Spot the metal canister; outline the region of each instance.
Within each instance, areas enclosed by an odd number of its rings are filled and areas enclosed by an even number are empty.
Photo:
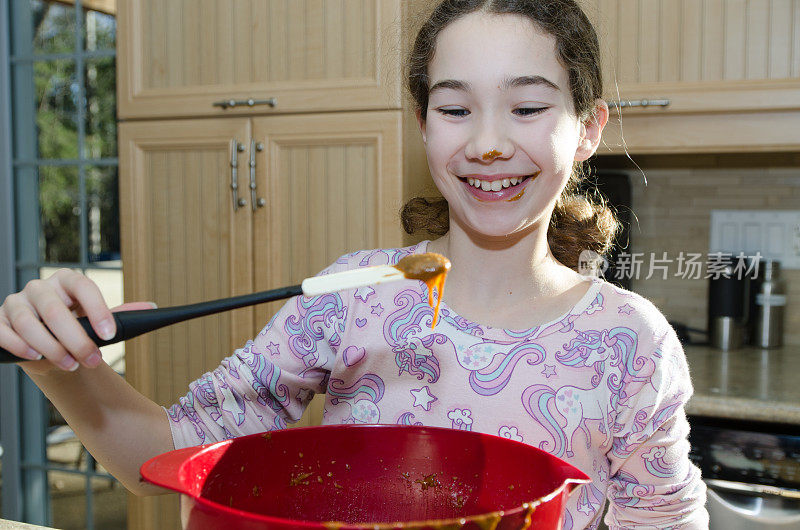
[[[784,309],[787,301],[785,284],[780,277],[780,262],[775,260],[767,260],[762,263],[763,280],[756,296],[756,310],[755,335],[753,339],[753,344],[758,347],[767,348],[780,347],[783,341],[783,329]]]
[[[742,346],[746,323],[748,319],[748,305],[746,301],[748,296],[749,278],[738,274],[733,265],[729,263],[722,268],[720,276],[709,278],[708,325],[710,343],[712,347],[725,351],[737,350]]]

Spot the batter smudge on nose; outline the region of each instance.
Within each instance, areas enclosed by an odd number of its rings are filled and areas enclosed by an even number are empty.
[[[502,155],[502,152],[497,151],[496,149],[493,149],[483,154],[482,157],[483,160],[487,160],[497,158],[497,157]]]

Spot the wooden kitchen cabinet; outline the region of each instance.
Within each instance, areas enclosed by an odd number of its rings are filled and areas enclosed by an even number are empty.
[[[625,112],[671,112],[675,113],[788,109],[800,108],[800,0],[580,0],[596,26],[602,47],[604,80],[608,100],[670,99],[668,107],[629,108]]]
[[[401,6],[399,0],[131,0],[118,4],[118,113],[121,119],[245,115],[254,113],[298,113],[343,110],[400,109],[400,32]],[[213,103],[231,100],[267,100],[274,97],[276,105],[238,106],[225,110]]]
[[[255,210],[253,217],[254,284],[257,291],[298,283],[322,270],[343,254],[362,249],[401,246],[403,233],[399,220],[399,213],[402,203],[401,113],[397,111],[382,112],[279,116],[253,119],[253,136],[256,147],[256,163],[259,195],[264,194],[266,205]],[[294,427],[321,424],[325,396],[320,394],[311,401],[302,419]],[[281,306],[281,301],[255,307],[255,330],[260,329]]]
[[[606,145],[600,152],[623,152],[625,144],[630,152],[672,152],[766,150],[797,150],[797,127],[800,122],[800,0],[579,0],[596,26],[602,47],[605,94],[608,101],[642,102],[669,99],[669,106],[638,106],[614,110],[605,135]]]
[[[120,213],[125,297],[127,301],[144,300],[154,301],[161,307],[195,302],[246,293],[252,290],[252,261],[239,256],[251,254],[251,219],[244,209],[233,213],[230,186],[232,145],[234,138],[244,143],[250,134],[250,120],[240,118],[197,121],[159,121],[119,124]],[[252,335],[253,308],[242,309],[174,325],[126,342],[126,380],[145,395],[160,404],[170,404],[187,391],[187,384],[215,366],[226,353]],[[175,496],[143,498],[129,495],[128,526],[134,529],[171,529],[180,527]]]
[[[120,179],[122,251],[126,300],[154,300],[161,307],[219,298],[294,284],[326,267],[347,252],[367,248],[401,246],[402,237],[398,214],[402,200],[402,111],[384,111],[242,118],[183,120],[153,120],[120,124]],[[186,393],[188,383],[218,366],[222,358],[257,334],[283,302],[275,302],[171,326],[128,342],[126,352],[127,380],[146,396],[161,404],[169,405]],[[129,498],[130,528],[175,528],[179,519],[173,498]],[[299,425],[319,424],[322,417],[323,395],[314,399]],[[245,204],[234,209],[231,162],[235,143],[243,146],[237,157],[238,196]],[[254,210],[250,188],[252,154],[256,201]]]
[[[365,248],[402,246],[404,241],[398,215],[404,196],[414,193],[428,173],[416,128],[401,100],[401,38],[409,0],[130,0],[119,4],[117,61],[122,249],[126,300],[153,300],[163,307],[293,284],[318,272],[346,252]],[[221,359],[256,335],[280,303],[235,311],[170,327],[129,342],[127,352],[127,379],[149,398],[168,405],[187,391],[187,383],[218,366]],[[177,528],[179,519],[174,497],[144,498],[129,496],[129,528],[154,529]],[[317,396],[299,424],[318,424],[322,415],[322,398]],[[214,102],[273,99],[275,104],[222,108]],[[236,152],[237,195],[245,204],[235,209],[231,160]],[[403,177],[411,168],[414,177]]]
[[[253,119],[253,139],[263,148],[256,153],[259,195],[264,194],[267,204],[254,212],[254,283],[256,291],[296,283],[319,272],[345,253],[363,249],[401,246],[403,233],[398,214],[402,206],[401,114],[398,110],[379,112],[265,117]],[[256,307],[256,323],[264,323],[282,304],[276,302]]]
[[[124,123],[120,127],[122,245],[126,300],[152,300],[162,307],[248,293],[299,283],[303,278],[314,275],[347,252],[368,248],[400,246],[403,242],[398,213],[402,203],[401,111],[376,112]],[[132,385],[160,404],[173,403],[192,380],[217,367],[222,358],[254,336],[284,302],[276,302],[172,326],[129,343],[127,378]],[[232,163],[234,143],[243,149],[236,152],[237,196],[243,205],[234,207]],[[321,421],[321,405],[317,401],[302,424]]]
[[[248,208],[232,209],[231,176],[232,145],[235,140],[245,146],[250,134],[250,121],[242,118],[196,121],[164,121],[121,124],[119,128],[122,256],[124,264],[124,289],[126,301],[145,300],[156,302],[160,307],[191,303],[252,292],[252,223]],[[223,355],[252,335],[253,308],[244,308],[168,327],[129,342],[126,352],[127,379],[133,386],[158,403],[171,403],[186,390],[186,384],[218,364]],[[239,157],[239,179],[244,190],[245,153],[237,153]]]

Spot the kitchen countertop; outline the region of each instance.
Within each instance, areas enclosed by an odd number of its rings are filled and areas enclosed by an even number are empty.
[[[2,519],[0,519],[0,530],[46,530],[50,527],[45,527],[37,526],[19,522]]]
[[[687,414],[724,418],[785,423],[800,425],[800,346],[788,346],[772,349],[761,349],[753,347],[745,347],[739,350],[726,352],[706,346],[688,345],[684,347],[695,391],[686,408]]]

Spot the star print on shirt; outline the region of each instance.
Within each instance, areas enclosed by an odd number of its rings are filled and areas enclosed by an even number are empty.
[[[555,369],[555,365],[549,365],[545,364],[544,366],[544,370],[541,372],[545,377],[549,379],[549,377],[557,375]]]
[[[358,288],[353,298],[358,298],[363,302],[367,302],[368,298],[375,293],[374,289],[368,286]]]
[[[412,389],[410,392],[414,398],[414,407],[418,406],[422,408],[427,411],[431,410],[430,409],[430,403],[437,400],[437,398],[431,394],[428,386],[418,389]]]
[[[621,314],[629,315],[633,311],[633,307],[628,304],[626,304],[620,307],[618,313]]]
[[[271,342],[267,347],[268,352],[269,350],[270,356],[278,355],[279,353],[279,345],[273,342]]]
[[[381,316],[381,315],[384,310],[383,306],[379,302],[379,304],[372,306],[371,307],[371,313],[379,317]]]
[[[462,356],[462,365],[469,367],[477,366],[478,364],[485,363],[487,359],[486,354],[480,354],[476,352],[466,353]]]

